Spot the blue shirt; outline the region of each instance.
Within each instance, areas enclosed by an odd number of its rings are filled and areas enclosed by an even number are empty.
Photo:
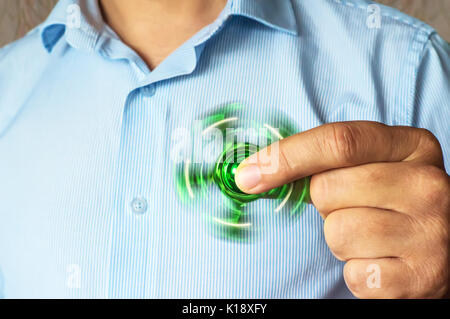
[[[426,128],[434,133],[442,143],[447,169],[450,157],[450,47],[431,27],[393,9],[362,0],[230,0],[217,20],[197,33],[151,72],[137,54],[123,43],[103,22],[96,0],[61,0],[46,21],[20,40],[0,50],[0,297],[112,298],[213,298],[300,298],[351,297],[342,277],[343,263],[333,257],[324,241],[322,219],[311,204],[299,218],[288,221],[273,213],[273,202],[256,201],[262,230],[255,241],[247,242],[214,236],[201,215],[212,211],[221,198],[214,193],[198,205],[188,205],[180,201],[176,191],[170,154],[174,142],[170,134],[178,127],[188,127],[200,116],[228,102],[240,102],[250,118],[258,119],[274,112],[289,114],[299,132],[330,122],[349,120],[364,120]],[[81,20],[76,21],[79,7]]]

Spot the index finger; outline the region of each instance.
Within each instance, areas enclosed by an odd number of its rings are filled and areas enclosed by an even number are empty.
[[[241,190],[247,193],[254,194],[261,193],[307,176],[313,175],[327,170],[370,163],[379,162],[422,161],[432,165],[443,167],[442,153],[439,144],[432,134],[426,130],[402,126],[389,126],[375,122],[359,121],[357,122],[345,122],[326,124],[281,140],[254,154],[241,163],[236,172],[236,183]],[[265,162],[269,153],[270,163]]]

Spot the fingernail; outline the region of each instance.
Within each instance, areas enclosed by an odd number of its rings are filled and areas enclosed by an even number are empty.
[[[237,185],[240,189],[244,191],[253,189],[256,186],[260,183],[261,179],[261,172],[258,166],[256,165],[247,165],[239,169],[238,167],[238,170],[235,179]]]

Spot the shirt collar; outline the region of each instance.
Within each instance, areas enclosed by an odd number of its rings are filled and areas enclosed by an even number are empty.
[[[44,46],[49,53],[64,34],[67,42],[77,49],[81,49],[92,50],[99,46],[99,41],[102,31],[105,26],[97,0],[60,0],[57,4],[45,22],[41,25],[41,38]],[[291,0],[229,0],[230,14],[249,18],[279,31],[283,31],[294,35],[298,35],[297,24]]]
[[[103,21],[99,4],[97,0],[59,0],[47,19],[43,24],[41,28],[41,37],[44,47],[50,52],[64,34],[67,42],[75,48],[89,50],[94,49],[97,45],[105,25]]]
[[[265,25],[280,31],[284,31],[294,35],[298,35],[297,24],[292,4],[292,0],[231,0],[231,13],[233,14],[247,17]]]

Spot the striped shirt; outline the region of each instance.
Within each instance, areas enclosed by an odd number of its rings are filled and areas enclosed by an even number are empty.
[[[364,120],[426,128],[433,132],[441,142],[447,167],[450,159],[450,47],[430,26],[390,8],[361,0],[229,0],[219,17],[178,48],[151,72],[142,59],[105,25],[96,0],[60,0],[47,20],[24,37],[0,50],[0,296],[7,298],[25,297],[52,298],[340,298],[352,297],[343,280],[343,264],[332,255],[324,240],[322,219],[311,204],[295,220],[273,212],[273,200],[256,200],[251,207],[258,233],[250,242],[222,236],[204,219],[221,209],[223,201],[220,191],[211,191],[203,198],[187,203],[181,200],[176,188],[175,164],[170,155],[175,143],[173,132],[180,128],[190,128],[197,119],[223,105],[237,101],[245,118],[257,122],[292,123],[298,133],[332,121]]]

